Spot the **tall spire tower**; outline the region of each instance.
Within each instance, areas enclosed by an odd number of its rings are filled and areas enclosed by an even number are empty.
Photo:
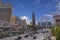
[[[35,15],[33,10],[32,17],[32,25],[36,26],[35,25]]]

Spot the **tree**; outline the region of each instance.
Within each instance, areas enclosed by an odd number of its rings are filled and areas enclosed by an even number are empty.
[[[51,28],[52,35],[56,37],[56,40],[60,40],[60,27],[55,27],[57,28]]]
[[[36,25],[28,25],[29,29],[32,28],[30,29],[36,30],[38,29],[34,26]]]

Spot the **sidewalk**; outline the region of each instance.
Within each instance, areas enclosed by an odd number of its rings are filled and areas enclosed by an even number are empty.
[[[56,40],[56,37],[52,36],[51,39],[52,40]]]

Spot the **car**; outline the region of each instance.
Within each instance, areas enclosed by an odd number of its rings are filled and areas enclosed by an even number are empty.
[[[44,31],[41,33],[46,33]]]
[[[36,35],[35,37],[34,35],[33,39],[37,39]]]
[[[0,36],[0,40],[1,39],[4,37]]]
[[[35,32],[38,34],[39,34],[39,32]]]
[[[46,31],[46,33],[49,33],[49,31]]]
[[[30,34],[31,38],[33,35],[34,34]]]
[[[23,36],[26,38],[30,36],[28,35]]]
[[[18,36],[17,39],[14,40],[21,40],[23,38],[20,36]]]
[[[39,33],[35,31],[30,34],[36,35],[34,34],[38,34]]]

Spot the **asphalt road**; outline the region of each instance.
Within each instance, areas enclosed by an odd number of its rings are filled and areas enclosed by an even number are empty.
[[[48,40],[49,40],[48,35],[50,38],[50,30],[48,29],[47,28],[45,32],[45,30],[45,29],[39,31],[38,29],[39,34],[36,34],[31,37],[32,36],[30,36],[26,38],[23,36],[27,35],[27,33],[25,34],[15,36],[11,37],[9,37],[1,39],[0,40],[13,40],[17,39],[18,36],[21,36],[23,38],[20,40],[45,40],[43,39]],[[35,39],[33,39],[34,36],[38,37]],[[47,30],[49,32],[47,33],[46,33]]]

